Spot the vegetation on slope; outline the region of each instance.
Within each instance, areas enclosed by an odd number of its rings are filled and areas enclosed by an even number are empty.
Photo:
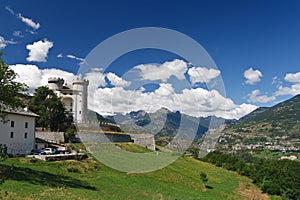
[[[280,195],[284,199],[291,199],[296,200],[300,199],[300,172],[300,162],[296,161],[286,160],[264,159],[260,159],[248,156],[243,155],[242,157],[238,157],[233,155],[225,154],[218,152],[211,152],[204,158],[201,160],[215,164],[217,166],[222,167],[229,170],[236,171],[240,174],[248,177],[252,179],[254,183],[262,189],[262,191],[267,193],[271,195]]]
[[[182,157],[166,168],[154,172],[139,174],[129,174],[111,169],[91,158],[81,161],[67,161],[45,162],[27,158],[11,158],[6,160],[0,164],[0,174],[5,177],[5,181],[0,187],[0,198],[3,199],[255,199],[269,199],[264,195],[253,185],[249,179],[239,176],[234,173],[194,159],[189,157]],[[200,178],[200,173],[206,173],[208,181],[204,183]],[[125,148],[131,149],[130,146]]]
[[[272,137],[281,136],[286,136],[291,137],[288,139],[293,139],[293,137],[299,137],[300,125],[300,95],[298,95],[288,100],[278,104],[270,108],[260,108],[240,119],[237,123],[233,124],[232,128],[238,131],[239,130],[245,132],[256,134],[259,132]]]
[[[223,132],[223,134],[219,140],[219,148],[236,151],[249,149],[258,153],[263,150],[268,150],[284,152],[289,152],[291,151],[295,153],[300,152],[300,94],[290,99],[276,105],[270,108],[260,108],[245,116],[236,122],[229,125]]]

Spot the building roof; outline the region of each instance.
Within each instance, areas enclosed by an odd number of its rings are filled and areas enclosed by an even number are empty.
[[[41,138],[35,138],[35,142],[38,143],[49,143],[49,142]]]
[[[29,116],[34,117],[38,117],[40,116],[35,113],[31,111],[27,108],[23,108],[19,107],[14,109],[8,106],[0,106],[3,108],[2,112],[10,114],[15,114]]]

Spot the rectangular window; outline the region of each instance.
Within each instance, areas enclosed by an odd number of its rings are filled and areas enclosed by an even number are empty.
[[[27,138],[27,132],[24,133],[24,138]]]
[[[79,111],[79,114],[81,114],[81,111]]]
[[[14,121],[11,121],[11,127],[14,127]]]
[[[25,122],[25,128],[28,128],[28,122]]]
[[[13,138],[14,136],[14,132],[11,132],[10,134],[10,138]]]

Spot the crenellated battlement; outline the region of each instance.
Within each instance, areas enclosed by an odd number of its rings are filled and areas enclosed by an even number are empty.
[[[85,79],[76,78],[75,80],[74,78],[72,83],[73,85],[76,84],[88,85],[89,84],[89,80]]]
[[[48,83],[62,83],[63,84],[64,83],[64,79],[57,77],[49,77],[48,79]]]

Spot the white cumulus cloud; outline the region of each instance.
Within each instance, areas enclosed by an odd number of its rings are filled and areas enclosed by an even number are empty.
[[[202,88],[186,88],[177,92],[172,84],[163,82],[159,83],[157,88],[147,92],[143,87],[131,89],[126,88],[131,82],[111,72],[104,74],[102,69],[93,69],[83,77],[89,80],[88,101],[88,105],[89,109],[102,113],[106,113],[119,112],[124,113],[142,109],[148,112],[154,112],[162,107],[166,107],[172,110],[180,110],[180,112],[197,117],[203,117],[213,115],[230,119],[237,119],[247,114],[257,108],[255,105],[249,104],[243,104],[239,105],[234,103],[231,99],[223,96],[217,90],[209,90]],[[64,78],[69,85],[76,76],[74,74],[58,69],[40,69],[35,65],[16,64],[9,66],[19,75],[17,81],[26,83],[29,86],[31,94],[37,87],[47,84],[49,77],[59,77]],[[107,87],[106,77],[114,87]]]
[[[231,99],[223,97],[219,92],[215,90],[209,91],[203,88],[189,89],[185,89],[180,93],[175,93],[174,89],[170,83],[161,83],[155,91],[149,92],[144,92],[143,88],[134,91],[132,90],[127,90],[122,87],[106,88],[96,88],[96,89],[89,98],[89,108],[100,113],[108,113],[119,112],[124,113],[142,109],[148,112],[153,112],[162,107],[167,107],[172,110],[179,110],[183,113],[197,117],[204,116],[204,117],[213,115],[226,118],[237,119],[247,114],[257,108],[255,105],[248,104],[236,105]]]
[[[203,83],[207,83],[211,81],[213,79],[220,75],[220,71],[215,69],[210,69],[203,67],[193,67],[188,70],[189,77],[190,75],[190,79],[192,83],[193,84],[194,84],[198,82]]]
[[[10,65],[10,68],[14,70],[18,75],[16,79],[18,81],[27,84],[29,88],[29,93],[33,93],[34,89],[40,86],[46,86],[48,82],[48,78],[53,77],[60,77],[65,79],[66,83],[70,84],[71,82],[75,77],[75,75],[69,72],[68,72],[58,69],[53,68],[49,69],[39,69],[36,65],[24,64],[16,64],[14,65]]]
[[[184,74],[185,74],[188,68],[187,63],[181,60],[175,59],[175,60],[168,62],[166,62],[160,65],[150,64],[142,64],[135,67],[133,68],[141,71],[141,76],[143,80],[160,80],[164,82],[166,82],[172,75],[176,77],[180,80],[186,79],[185,78]]]
[[[111,85],[118,87],[125,87],[130,85],[130,82],[123,79],[115,74],[115,73],[110,72],[106,74],[106,76],[111,83]]]
[[[290,73],[286,74],[284,79],[289,82],[294,83],[300,83],[300,72],[296,72],[298,73]]]
[[[300,94],[300,83],[296,83],[298,84],[294,84],[289,87],[279,86],[276,92],[275,93],[276,96],[291,95],[296,95]]]
[[[263,76],[262,72],[258,70],[254,70],[253,68],[251,68],[247,69],[244,73],[244,76],[246,80],[245,82],[248,84],[253,85],[256,83],[260,82],[262,77],[263,77]]]
[[[29,51],[29,56],[25,59],[30,62],[34,61],[39,62],[46,62],[47,54],[48,56],[49,49],[53,47],[53,42],[49,41],[46,39],[45,39],[32,43],[34,44],[30,44],[26,45],[26,47]]]
[[[266,103],[269,102],[276,100],[276,96],[275,95],[269,96],[265,95],[261,95],[261,94],[260,90],[253,90],[249,96],[250,102]]]
[[[300,94],[300,72],[295,72],[297,73],[287,73],[283,79],[291,84],[288,86],[283,86],[282,83],[278,87],[276,92],[275,93],[276,96],[291,95],[295,95]]]

